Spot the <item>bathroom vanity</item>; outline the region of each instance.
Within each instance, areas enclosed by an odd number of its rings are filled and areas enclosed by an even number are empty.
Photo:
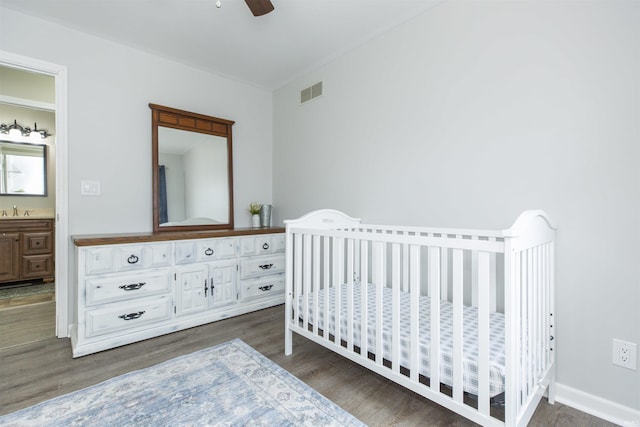
[[[74,358],[88,354],[284,303],[285,238],[283,228],[263,228],[259,229],[237,229],[201,232],[104,236],[77,236],[73,238],[76,249],[77,271],[76,322],[72,327],[71,341]]]
[[[20,218],[14,219],[4,218],[0,220],[0,283],[36,280],[52,281],[54,277],[54,220],[50,218]]]

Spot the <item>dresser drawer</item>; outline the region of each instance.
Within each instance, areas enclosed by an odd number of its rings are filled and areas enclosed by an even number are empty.
[[[240,255],[245,256],[267,254],[280,252],[284,252],[285,246],[285,236],[281,233],[276,235],[263,235],[248,237],[244,237],[240,239]]]
[[[106,246],[104,247],[93,247],[86,249],[86,274],[93,274],[108,273],[118,271],[126,271],[154,267],[169,266],[171,261],[170,252],[170,244],[164,243],[165,244],[133,245],[122,245],[115,247]]]
[[[116,276],[112,275],[107,277],[90,279],[86,281],[85,285],[86,293],[86,305],[93,305],[154,295],[169,292],[171,288],[170,273],[169,269],[166,268],[159,271],[133,275],[132,274]]]
[[[240,281],[239,285],[240,299],[266,298],[278,295],[283,295],[285,288],[285,279],[283,274],[279,274],[266,277],[253,279],[248,279]]]
[[[275,255],[273,256],[259,257],[243,260],[240,263],[240,277],[245,278],[263,275],[280,273],[284,272],[285,266],[285,259],[284,255]]]
[[[229,239],[222,238],[218,239],[211,239],[184,241],[176,243],[176,264],[185,264],[187,263],[232,258],[236,256],[236,239]]]
[[[160,321],[170,319],[172,310],[171,298],[166,295],[144,299],[124,303],[110,304],[104,307],[94,309],[86,311],[85,322],[86,320],[86,329],[85,333],[87,338],[91,337],[129,329],[133,329],[143,325]]]

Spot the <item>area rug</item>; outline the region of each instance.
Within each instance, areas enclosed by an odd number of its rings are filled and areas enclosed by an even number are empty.
[[[236,340],[173,359],[151,367],[119,376],[94,386],[61,396],[34,406],[0,417],[0,425],[5,426],[252,426],[363,426],[361,422],[240,340]]]

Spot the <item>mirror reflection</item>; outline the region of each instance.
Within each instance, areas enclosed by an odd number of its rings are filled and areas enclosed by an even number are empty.
[[[46,145],[23,143],[17,143],[6,141],[0,141],[0,195],[25,196],[46,196]]]
[[[229,188],[227,180],[228,172],[227,139],[219,136],[176,129],[160,126],[158,130],[158,194],[159,226],[208,225],[225,224],[229,223]]]

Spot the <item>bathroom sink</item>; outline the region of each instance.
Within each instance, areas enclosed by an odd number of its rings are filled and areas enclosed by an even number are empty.
[[[15,216],[12,215],[12,208],[4,209],[0,208],[0,220],[10,220],[33,219],[54,219],[54,213],[52,209],[35,209],[30,211],[28,216],[24,216],[24,210],[19,210],[19,215]],[[2,212],[6,210],[8,216],[1,216]]]

